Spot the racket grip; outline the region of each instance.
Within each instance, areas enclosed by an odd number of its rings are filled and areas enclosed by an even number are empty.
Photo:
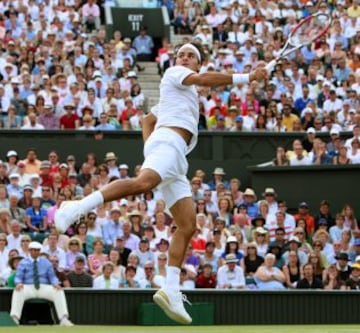
[[[275,59],[273,60],[266,65],[265,67],[269,74],[271,74],[275,67],[277,63],[277,59]]]

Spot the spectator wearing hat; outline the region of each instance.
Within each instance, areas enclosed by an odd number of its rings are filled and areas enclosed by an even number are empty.
[[[23,257],[16,254],[12,256],[9,255],[8,267],[11,269],[11,272],[7,279],[6,284],[7,287],[10,288],[15,288],[15,281],[16,271],[19,264]]]
[[[307,203],[305,202],[301,202],[298,206],[298,211],[294,216],[296,222],[301,218],[305,220],[306,226],[306,233],[310,236],[312,236],[314,234],[315,228],[315,220],[313,216],[309,213],[309,207]]]
[[[238,260],[235,254],[229,253],[225,258],[225,263],[227,264],[219,268],[217,274],[217,289],[241,289],[245,287],[245,278],[243,269],[238,265],[237,266]]]
[[[13,173],[9,175],[10,184],[7,185],[7,191],[9,196],[11,195],[15,195],[19,198],[21,198],[23,195],[23,189],[19,184],[20,179],[20,175],[17,173]]]
[[[358,263],[353,263],[351,267],[351,273],[349,277],[346,281],[346,288],[349,290],[360,290],[360,264]]]
[[[274,215],[278,210],[278,204],[276,200],[277,195],[274,189],[272,188],[266,188],[264,192],[263,191],[263,196],[268,204],[269,210],[269,214],[270,214]]]
[[[320,203],[319,211],[318,213],[315,217],[315,230],[317,230],[319,226],[319,221],[322,217],[323,218],[327,221],[328,227],[329,228],[335,225],[335,221],[330,212],[330,203],[326,200],[322,200]]]
[[[17,164],[19,160],[18,154],[15,150],[11,150],[7,152],[6,157],[7,162],[6,163],[7,174],[10,176],[13,173],[17,173]]]
[[[321,280],[315,277],[314,273],[314,269],[312,265],[313,264],[308,263],[303,266],[303,279],[299,280],[296,286],[297,289],[323,289],[323,284]]]
[[[40,174],[39,174],[41,181],[42,186],[48,187],[52,187],[53,183],[53,177],[51,173],[50,172],[50,168],[51,166],[49,161],[45,160],[41,162],[40,167]]]
[[[123,236],[123,231],[122,226],[123,222],[121,218],[121,211],[119,207],[113,207],[110,211],[110,218],[108,222],[103,226],[103,235],[104,243],[108,246],[112,246],[117,243],[116,242],[117,237]]]
[[[114,152],[107,152],[105,156],[105,163],[107,164],[109,172],[109,177],[115,177],[120,178],[120,174],[118,168],[116,164],[118,158]]]
[[[40,115],[38,119],[38,123],[44,127],[46,129],[60,129],[60,120],[56,114],[54,114],[52,105],[46,104],[45,104],[44,108],[44,112]]]
[[[243,194],[243,202],[240,203],[244,205],[245,205],[247,209],[247,214],[252,218],[253,218],[258,214],[259,208],[257,203],[256,202],[256,195],[253,189],[249,188],[247,188]]]
[[[241,259],[244,257],[243,253],[241,252],[239,248],[239,244],[237,238],[234,236],[229,236],[226,241],[225,251],[222,253],[221,258],[221,266],[225,264],[225,259],[228,254],[234,254],[238,260],[237,263],[237,265],[241,265],[242,263]]]
[[[30,298],[46,298],[54,303],[58,318],[60,319],[60,325],[65,326],[73,326],[73,324],[68,318],[68,311],[64,292],[61,288],[58,280],[54,272],[51,262],[43,256],[40,256],[41,244],[37,242],[31,242],[29,246],[30,257],[22,259],[16,271],[15,282],[16,286],[12,296],[12,302],[10,315],[17,324],[19,323],[23,306],[25,301]]]
[[[337,260],[336,264],[336,268],[339,273],[340,279],[340,280],[345,281],[350,277],[351,271],[351,267],[349,264],[350,261],[348,253],[344,252],[340,252],[338,256],[335,257],[336,261]]]
[[[75,129],[79,128],[80,124],[80,121],[78,115],[74,112],[75,110],[75,106],[73,103],[69,102],[64,105],[65,114],[60,118],[60,128],[63,129]]]
[[[155,289],[161,288],[164,284],[164,280],[162,276],[158,275],[155,274],[155,267],[153,262],[152,261],[148,261],[144,263],[145,278],[139,281],[141,286],[141,288],[157,288]]]
[[[299,260],[300,265],[305,265],[308,261],[308,257],[306,253],[302,250],[299,248],[303,245],[297,236],[291,236],[291,237],[286,245],[287,250],[285,251],[284,252],[282,256],[285,261],[287,265],[289,261],[289,255],[291,251],[295,251],[297,255]]]
[[[70,284],[71,288],[92,288],[93,286],[93,279],[91,275],[86,272],[86,261],[84,256],[82,255],[78,255],[75,259],[74,264],[74,268],[69,272],[68,277]]]
[[[285,275],[281,270],[274,266],[276,258],[274,254],[269,253],[264,256],[264,265],[260,266],[257,270],[254,276],[258,289],[263,290],[278,290],[285,289],[284,285],[285,281]]]
[[[253,237],[255,244],[256,242],[257,250],[257,254],[260,256],[264,257],[268,250],[268,231],[261,227],[257,227],[253,232]]]

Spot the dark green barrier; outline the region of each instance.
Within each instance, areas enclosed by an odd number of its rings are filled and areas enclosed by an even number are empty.
[[[258,168],[257,171],[247,167],[270,161],[274,158],[277,145],[290,149],[294,139],[303,137],[298,134],[262,133],[200,133],[198,146],[189,156],[189,163],[190,167],[188,176],[191,178],[196,169],[204,169],[209,180],[214,169],[221,166],[225,169],[227,180],[235,177],[241,179],[243,189],[251,184],[259,196],[266,186],[274,187],[281,196],[291,203],[291,208],[296,207],[298,201],[309,200],[316,206],[323,198],[329,198],[335,207],[340,207],[348,201],[360,209],[360,201],[356,201],[353,187],[345,188],[344,184],[352,185],[357,184],[358,178],[356,171],[350,172],[353,168],[345,169],[340,166],[325,168],[313,166],[309,167],[303,172],[301,168],[283,168],[277,169]],[[31,146],[39,150],[39,159],[46,159],[50,150],[54,149],[59,152],[63,162],[68,154],[74,154],[78,159],[79,165],[83,162],[87,153],[93,152],[98,156],[98,161],[102,162],[106,152],[113,151],[119,157],[118,163],[127,163],[132,169],[143,161],[143,145],[140,132],[113,132],[105,133],[102,140],[95,140],[94,133],[79,131],[1,131],[0,140],[0,158],[4,159],[7,151],[13,149],[19,152],[20,156],[25,156],[26,150]],[[290,185],[290,180],[296,181],[295,193],[293,185]],[[323,135],[324,140],[328,140],[328,135]],[[318,185],[313,189],[314,181]],[[283,173],[287,180],[283,181]],[[253,181],[250,177],[256,177]],[[341,191],[337,190],[338,186]]]
[[[360,320],[359,315],[360,305],[359,298],[360,294],[356,291],[296,291],[245,291],[198,290],[185,292],[192,303],[203,303],[214,304],[214,325],[245,325],[298,324],[359,324]],[[80,325],[136,325],[141,304],[152,302],[153,290],[124,290],[110,291],[70,289],[65,291],[71,320]],[[9,311],[12,291],[8,289],[0,289],[0,311]]]
[[[252,186],[259,191],[267,187],[275,187],[279,198],[285,198],[289,208],[296,208],[300,201],[306,201],[310,206],[312,212],[317,211],[321,200],[325,199],[329,201],[331,205],[330,209],[333,215],[342,210],[344,204],[347,203],[354,207],[356,213],[360,213],[360,205],[359,194],[357,190],[357,184],[360,184],[360,165],[347,165],[339,166],[332,165],[328,166],[288,167],[249,167],[248,169],[251,174]]]

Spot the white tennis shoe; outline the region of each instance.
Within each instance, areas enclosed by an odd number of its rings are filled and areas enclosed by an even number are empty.
[[[79,209],[79,203],[76,201],[64,201],[61,205],[59,209],[57,209],[55,213],[54,220],[56,228],[59,232],[64,233],[69,227],[71,225],[75,222],[80,220],[81,215],[83,214]]]
[[[154,302],[164,311],[167,316],[173,320],[182,324],[189,324],[192,322],[192,318],[189,315],[185,309],[183,302],[190,304],[185,295],[184,295],[179,291],[165,290],[167,289],[162,288],[155,293],[153,297]]]

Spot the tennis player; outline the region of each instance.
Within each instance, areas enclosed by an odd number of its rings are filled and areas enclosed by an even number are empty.
[[[191,189],[186,176],[188,169],[188,164],[186,156],[197,144],[199,111],[198,106],[198,94],[195,86],[218,86],[243,83],[248,83],[254,80],[260,81],[266,79],[268,74],[265,68],[258,68],[249,74],[235,74],[209,73],[197,74],[204,59],[202,47],[194,43],[188,43],[183,45],[178,49],[176,59],[176,66],[169,68],[165,73],[160,84],[160,101],[143,120],[144,155],[145,159],[138,177],[114,181],[79,201],[73,201],[65,202],[55,214],[55,223],[58,230],[65,232],[70,225],[79,220],[81,214],[85,214],[104,202],[109,202],[132,195],[142,194],[158,186],[168,207],[174,218],[177,228],[172,240],[169,250],[169,260],[165,287],[157,291],[153,299],[171,319],[183,324],[190,324],[192,320],[184,307],[182,294],[180,290],[180,269],[183,263],[187,246],[196,228],[196,221]]]

